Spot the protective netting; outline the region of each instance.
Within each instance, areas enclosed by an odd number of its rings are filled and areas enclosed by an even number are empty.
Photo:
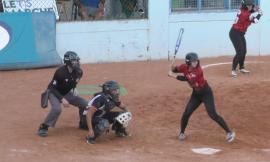
[[[172,5],[171,3],[172,9],[172,11],[182,11],[195,10],[193,11],[200,10],[222,10],[237,9],[240,7],[241,3],[242,0],[172,0]],[[254,4],[257,4],[258,6],[258,0],[254,0]]]
[[[225,8],[224,4],[224,0],[203,0],[202,3],[203,8],[206,9],[221,9]]]
[[[239,9],[240,5],[242,0],[231,0],[231,8],[234,9]]]
[[[147,6],[147,1],[145,0],[107,0],[105,1],[104,10],[104,15],[105,19],[112,19],[131,18],[144,18],[148,15],[146,14]]]
[[[68,15],[67,13],[68,17],[71,14],[70,20],[102,20],[123,19],[136,19],[147,18],[148,10],[147,11],[148,5],[148,0],[92,0],[90,3],[89,0],[72,0],[71,4],[66,1],[65,4],[65,8],[67,9]],[[59,0],[58,1],[57,3],[59,3]],[[65,0],[60,0],[63,1]]]
[[[198,3],[197,5],[197,0],[172,0],[172,9],[175,10],[188,10],[197,9]]]

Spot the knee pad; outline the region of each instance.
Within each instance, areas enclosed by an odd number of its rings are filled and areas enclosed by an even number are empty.
[[[109,130],[110,125],[108,120],[106,119],[100,119],[100,120],[94,127],[95,138],[96,137],[97,137],[103,134],[108,130]]]
[[[132,118],[132,114],[129,112],[124,112],[120,114],[114,119],[119,123],[125,128],[127,127],[129,123]]]

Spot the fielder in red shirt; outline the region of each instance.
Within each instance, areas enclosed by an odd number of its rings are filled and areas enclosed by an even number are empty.
[[[246,32],[248,27],[253,23],[258,23],[259,20],[262,15],[262,11],[258,7],[254,5],[253,0],[242,0],[242,5],[237,15],[237,17],[230,31],[229,35],[235,49],[236,53],[233,60],[232,65],[232,76],[235,77],[237,76],[237,66],[239,65],[240,72],[245,73],[249,73],[250,71],[246,69],[245,68],[244,64],[247,51],[245,36],[244,36]]]
[[[213,93],[211,88],[208,84],[203,75],[203,71],[200,65],[200,62],[197,54],[195,53],[188,53],[186,56],[185,64],[182,64],[177,66],[173,66],[171,67],[171,71],[169,71],[168,76],[175,78],[178,80],[183,81],[187,81],[188,83],[192,88],[193,89],[191,97],[188,103],[182,116],[181,123],[181,130],[179,136],[179,140],[184,140],[186,137],[184,133],[189,119],[192,114],[199,106],[202,102],[205,105],[208,115],[222,127],[225,131],[227,135],[227,139],[228,143],[233,141],[235,137],[235,133],[229,128],[223,118],[219,115],[217,113],[215,109],[214,98]],[[175,74],[180,72],[180,75]]]

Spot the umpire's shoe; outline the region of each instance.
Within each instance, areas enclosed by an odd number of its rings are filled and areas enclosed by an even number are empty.
[[[37,133],[40,137],[44,137],[48,136],[48,128],[49,126],[43,123],[44,124],[41,124],[39,128]]]
[[[227,134],[227,140],[229,143],[232,142],[235,138],[235,132],[230,132],[228,133]]]

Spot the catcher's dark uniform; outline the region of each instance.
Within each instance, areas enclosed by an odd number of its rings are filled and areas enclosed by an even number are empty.
[[[126,133],[125,130],[122,125],[118,122],[116,122],[115,118],[120,115],[124,111],[112,111],[115,107],[119,107],[121,105],[121,101],[115,101],[111,98],[107,96],[107,95],[103,93],[98,93],[93,99],[89,101],[88,105],[93,108],[97,110],[96,111],[93,115],[92,120],[92,127],[94,130],[95,134],[98,134],[97,130],[95,129],[97,124],[103,120],[104,119],[109,120],[107,121],[111,124],[113,124],[112,129],[116,131],[116,135],[118,133]]]

